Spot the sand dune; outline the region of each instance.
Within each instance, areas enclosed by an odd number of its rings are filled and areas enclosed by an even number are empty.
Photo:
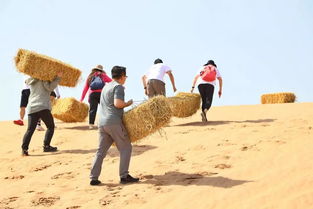
[[[141,183],[129,185],[120,185],[118,176],[119,154],[115,147],[111,148],[104,162],[101,178],[103,185],[96,187],[89,186],[89,172],[98,141],[96,130],[88,130],[85,123],[66,124],[58,121],[52,144],[58,146],[60,151],[56,153],[43,153],[41,148],[44,132],[35,132],[29,150],[31,156],[27,157],[20,156],[21,139],[27,127],[14,126],[11,121],[1,122],[0,171],[0,208],[124,208],[145,208],[149,209],[170,208],[180,208],[265,209],[308,209],[313,207],[313,103],[298,103],[294,104],[258,105],[213,107],[208,114],[209,123],[199,122],[200,118],[199,113],[189,118],[181,119],[174,118],[169,126],[164,128],[160,133],[151,136],[134,145],[130,169],[130,173],[141,178]]]

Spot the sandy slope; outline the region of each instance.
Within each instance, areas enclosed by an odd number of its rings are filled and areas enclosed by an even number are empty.
[[[88,130],[84,123],[72,124],[56,123],[57,127],[52,144],[59,146],[60,152],[53,154],[43,153],[41,146],[44,132],[35,132],[30,147],[30,157],[20,157],[20,143],[26,127],[18,127],[9,122],[0,122],[1,135],[0,158],[0,208],[145,208],[149,209],[170,208],[179,208],[266,209],[293,209],[297,208],[306,209],[313,208],[313,103],[290,104],[214,107],[208,114],[209,122],[203,125],[198,114],[190,118],[182,119],[174,118],[171,124],[162,131],[163,137],[156,134],[134,145],[130,170],[131,174],[141,177],[141,183],[123,186],[119,184],[118,171],[119,158],[116,148],[111,148],[104,162],[101,178],[103,185],[98,187],[89,186],[89,170],[97,144],[97,130]]]

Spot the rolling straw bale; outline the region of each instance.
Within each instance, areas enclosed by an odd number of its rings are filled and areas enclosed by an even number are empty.
[[[43,55],[27,50],[23,49],[19,49],[19,50],[15,59],[15,63],[18,70],[19,71],[28,75],[34,78],[47,81],[51,81],[54,79],[58,72],[62,72],[63,74],[62,78],[59,85],[64,86],[71,87],[75,87],[81,75],[81,71],[80,70],[60,61],[50,57]]]
[[[88,114],[88,112],[89,108],[87,104],[78,101],[74,98],[63,98],[61,99],[57,99],[53,102],[52,109],[52,115],[56,118],[64,122],[80,122],[84,121]]]
[[[197,111],[200,107],[200,95],[195,93],[189,93],[181,92],[176,95],[177,96],[167,98],[168,101],[171,109],[172,111],[173,116],[182,118],[191,116],[197,112]]]
[[[284,103],[291,103],[295,102],[296,97],[294,93],[286,92],[281,92],[283,93],[279,93],[265,94],[261,96],[261,103],[263,104],[267,104]]]
[[[129,137],[131,142],[135,142],[157,131],[162,127],[168,124],[172,115],[172,113],[167,100],[165,96],[157,96],[150,99],[136,107],[126,112],[123,117],[123,122],[128,132]]]

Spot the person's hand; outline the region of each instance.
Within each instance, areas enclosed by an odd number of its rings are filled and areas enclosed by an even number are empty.
[[[192,87],[190,92],[193,93],[194,89],[194,87]]]
[[[149,96],[148,95],[148,91],[146,87],[145,91],[145,95]]]
[[[125,104],[128,106],[132,105],[133,104],[133,100],[132,99],[130,100]]]
[[[220,90],[218,91],[219,99],[221,97],[222,93],[222,91]]]
[[[173,88],[174,93],[175,92],[177,91],[177,90],[175,86]]]
[[[61,96],[57,96],[57,99],[61,98],[59,97]]]
[[[63,72],[58,72],[57,75],[59,78],[62,78],[63,74]]]

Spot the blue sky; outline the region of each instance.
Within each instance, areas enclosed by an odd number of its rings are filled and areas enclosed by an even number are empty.
[[[223,96],[220,100],[215,93],[213,106],[232,105],[259,104],[261,94],[286,91],[295,93],[299,102],[313,102],[313,85],[311,81],[313,73],[313,1],[309,0],[221,0],[217,1],[205,0],[161,0],[157,1],[139,0],[128,1],[86,0],[1,0],[0,9],[0,56],[1,86],[0,120],[12,120],[18,118],[20,97],[23,79],[22,74],[17,72],[12,59],[19,48],[24,48],[56,58],[81,69],[83,73],[82,80],[75,88],[60,87],[61,97],[71,97],[80,98],[84,82],[92,67],[101,63],[108,73],[115,64],[127,67],[128,75],[126,86],[126,99],[143,100],[145,97],[141,81],[141,77],[151,65],[155,58],[162,58],[165,63],[172,68],[178,91],[189,91],[196,72],[209,58],[215,60],[224,80]],[[168,77],[166,78],[168,96],[174,96]]]

